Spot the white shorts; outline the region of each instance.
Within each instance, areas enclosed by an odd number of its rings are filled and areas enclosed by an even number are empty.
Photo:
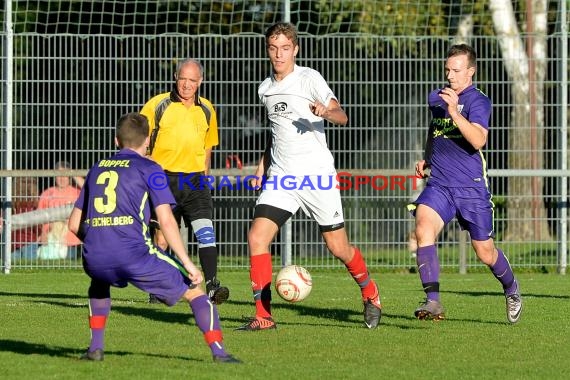
[[[261,194],[257,200],[256,205],[263,204],[269,205],[289,212],[295,214],[300,207],[308,217],[313,219],[321,226],[335,226],[344,223],[344,219],[340,191],[338,187],[337,175],[334,173],[329,175],[293,176],[288,175],[282,176],[271,174],[263,186]]]

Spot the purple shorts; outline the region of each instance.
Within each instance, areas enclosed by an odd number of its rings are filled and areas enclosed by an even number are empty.
[[[167,305],[171,306],[177,303],[188,289],[195,287],[187,276],[181,264],[173,257],[163,253],[151,254],[146,253],[130,263],[118,263],[114,264],[110,260],[108,265],[102,265],[90,266],[88,260],[84,261],[84,268],[87,274],[93,279],[100,283],[105,283],[117,287],[125,287],[130,283],[143,291],[154,295]]]
[[[461,228],[469,232],[471,239],[479,241],[485,241],[495,236],[493,228],[493,217],[494,205],[491,199],[492,195],[487,188],[447,187],[436,185],[430,185],[429,181],[425,188],[413,203],[411,209],[412,213],[415,213],[415,205],[423,204],[435,210],[447,225],[456,216]]]

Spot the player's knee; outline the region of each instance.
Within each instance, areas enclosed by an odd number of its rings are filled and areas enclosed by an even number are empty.
[[[247,236],[249,249],[252,254],[268,252],[270,244],[271,244],[278,232],[280,226],[274,221],[265,217],[255,217],[249,230]]]
[[[479,253],[478,251],[477,256],[482,263],[488,266],[492,266],[494,264],[494,260],[493,259],[492,254],[488,253],[489,252]]]
[[[436,230],[433,225],[423,222],[425,223],[417,223],[414,233],[415,233],[416,243],[421,246],[423,246],[436,240],[438,232]]]
[[[193,229],[199,248],[215,246],[216,244],[216,239],[212,221],[208,219],[198,219],[190,223]]]
[[[265,234],[256,232],[257,231],[251,228],[248,232],[247,238],[248,242],[248,246],[251,252],[267,252],[271,243],[273,237],[269,237]]]
[[[484,264],[488,266],[491,266],[495,264],[497,255],[493,243],[480,243],[478,244],[474,241],[472,241],[472,245],[474,249],[479,260]]]
[[[183,298],[189,302],[200,296],[205,294],[201,287],[197,286],[193,288],[189,288],[183,295]]]

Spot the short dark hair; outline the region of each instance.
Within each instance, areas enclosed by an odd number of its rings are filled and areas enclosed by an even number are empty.
[[[298,46],[298,36],[296,27],[292,23],[284,22],[279,22],[274,24],[267,29],[265,34],[266,44],[271,37],[276,37],[281,34],[282,34],[286,37],[292,41],[294,46]]]
[[[477,56],[476,52],[472,46],[465,44],[457,44],[450,47],[447,53],[447,59],[459,55],[467,55],[468,61],[468,67],[476,67],[476,60]]]
[[[143,145],[149,133],[149,125],[147,117],[137,112],[132,112],[121,116],[117,123],[116,131],[116,135],[120,148],[126,147],[131,148],[137,148]]]

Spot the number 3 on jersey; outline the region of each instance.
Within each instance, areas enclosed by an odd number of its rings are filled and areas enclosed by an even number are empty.
[[[115,188],[117,187],[119,176],[117,172],[113,171],[105,171],[100,174],[97,178],[96,184],[101,185],[105,185],[104,193],[105,197],[94,197],[94,206],[97,212],[103,214],[107,214],[111,213],[115,210],[116,206],[116,195]]]

